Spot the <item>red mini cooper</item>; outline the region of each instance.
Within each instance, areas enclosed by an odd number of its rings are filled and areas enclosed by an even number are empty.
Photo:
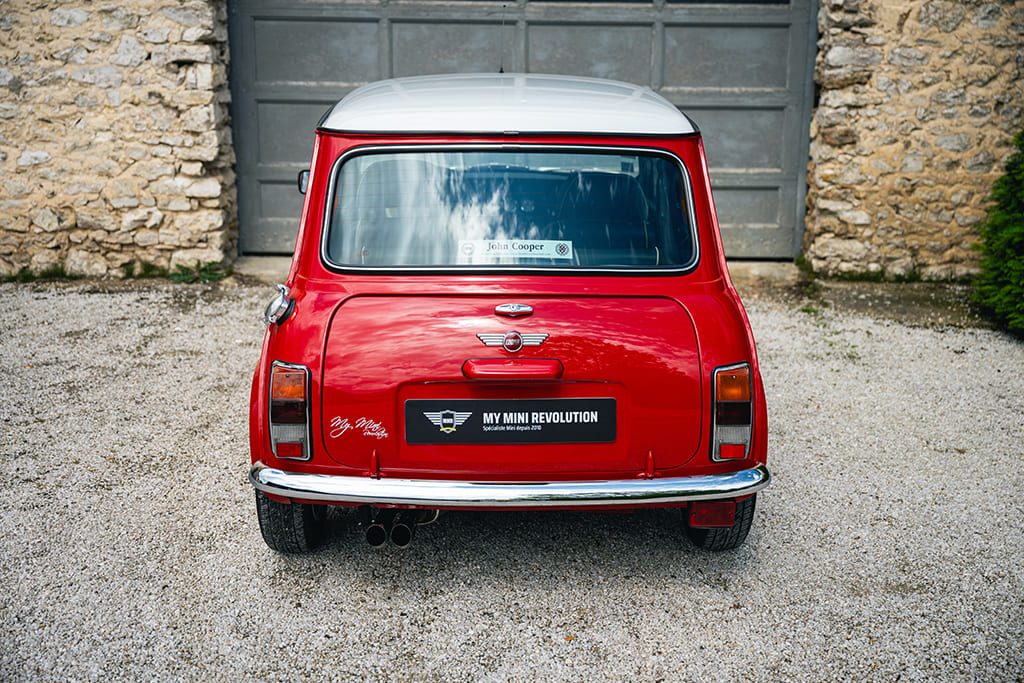
[[[433,522],[441,510],[488,510],[681,508],[684,533],[703,549],[728,549],[741,545],[751,528],[757,492],[768,484],[766,405],[750,325],[726,268],[701,139],[695,123],[650,89],[605,80],[521,74],[403,77],[356,89],[326,113],[316,131],[310,171],[299,175],[306,196],[290,274],[265,314],[268,327],[252,385],[250,445],[258,517],[264,540],[275,551],[296,552],[314,548],[323,535],[326,506],[355,506],[370,545],[408,545],[418,525]]]

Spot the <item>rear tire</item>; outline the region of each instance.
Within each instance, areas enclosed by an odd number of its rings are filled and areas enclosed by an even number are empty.
[[[756,499],[756,495],[736,503],[734,524],[730,527],[710,528],[694,528],[689,525],[689,516],[688,511],[684,511],[684,523],[687,536],[693,544],[703,549],[712,551],[731,550],[736,548],[743,544],[752,526]]]
[[[324,534],[326,506],[300,503],[282,503],[272,500],[257,490],[256,495],[257,515],[262,536],[267,545],[273,550],[284,553],[302,553],[311,551],[321,543]]]

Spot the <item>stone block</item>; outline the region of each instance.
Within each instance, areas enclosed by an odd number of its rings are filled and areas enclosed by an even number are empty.
[[[825,57],[825,64],[830,67],[865,66],[874,66],[882,61],[882,51],[873,47],[855,47],[839,45],[829,49]]]
[[[50,208],[44,207],[35,214],[32,220],[32,224],[40,228],[45,231],[54,231],[58,229],[59,225],[59,220],[57,214],[53,212]]]
[[[915,153],[905,155],[901,168],[902,172],[916,173],[921,172],[924,168],[924,158],[921,154]]]
[[[846,211],[853,208],[853,206],[850,202],[838,200],[820,199],[814,204],[819,210],[830,213],[837,214],[842,211]]]
[[[57,51],[53,53],[53,57],[65,64],[83,64],[87,61],[89,53],[86,49],[78,45],[74,45]]]
[[[204,234],[211,233],[220,229],[225,225],[225,211],[217,209],[213,210],[205,209],[192,212],[179,214],[175,218],[175,225],[180,229],[186,230],[198,234]]]
[[[130,172],[139,177],[151,181],[160,178],[174,175],[174,166],[168,163],[164,163],[159,161],[144,161],[135,164],[131,167]]]
[[[93,180],[75,180],[67,185],[64,189],[65,194],[72,195],[92,195],[99,194],[105,185],[101,182]]]
[[[158,233],[157,230],[147,229],[143,229],[137,230],[133,233],[133,240],[135,244],[142,247],[146,247],[156,245],[159,241]]]
[[[976,9],[971,18],[972,23],[979,28],[986,29],[995,28],[998,24],[1001,13],[1001,8],[999,4],[995,3],[987,3]]]
[[[839,211],[839,219],[851,225],[867,225],[871,224],[871,217],[867,212],[860,210]]]
[[[213,28],[216,20],[211,2],[190,2],[178,7],[164,8],[161,13],[172,21],[186,27],[194,27]]]
[[[158,240],[160,244],[177,247],[184,246],[190,246],[187,244],[189,235],[186,233],[184,237],[180,231],[172,227],[164,226],[159,229],[158,234]]]
[[[918,48],[910,47],[898,47],[891,51],[888,61],[891,64],[902,66],[917,66],[925,64],[929,61],[929,55]]]
[[[205,172],[205,168],[203,163],[195,161],[187,161],[180,164],[180,171],[183,175],[192,176],[202,176]]]
[[[29,267],[30,271],[37,274],[56,268],[60,263],[60,255],[58,249],[43,249],[36,252],[32,255]]]
[[[139,34],[142,39],[146,42],[154,44],[163,44],[167,42],[170,34],[170,29],[163,27],[153,27],[142,30]]]
[[[89,19],[89,13],[79,8],[66,8],[62,7],[52,11],[50,19],[51,24],[58,27],[74,27],[82,25]]]
[[[128,67],[135,67],[141,64],[146,60],[148,53],[146,49],[132,36],[122,36],[114,54],[110,59],[111,63]]]
[[[218,249],[208,248],[191,248],[189,249],[181,249],[173,252],[171,256],[170,265],[171,270],[176,270],[179,265],[188,268],[194,268],[202,266],[209,263],[221,263],[225,257],[222,251]]]
[[[942,106],[958,105],[966,103],[966,90],[962,87],[949,89],[940,91],[931,96],[931,102]]]
[[[974,173],[982,173],[991,171],[996,159],[994,155],[987,150],[983,150],[970,157],[966,161],[965,166],[968,171]]]
[[[964,19],[966,12],[965,8],[958,2],[944,2],[940,0],[935,0],[924,3],[918,13],[918,21],[923,28],[937,27],[941,32],[950,33],[957,29]]]
[[[122,215],[122,229],[127,230],[132,230],[143,227],[152,228],[159,226],[162,222],[164,218],[164,214],[159,209],[153,208],[143,208],[127,212]]]
[[[221,183],[219,179],[212,177],[197,179],[189,185],[185,190],[186,196],[200,198],[214,198],[221,196],[222,188]]]
[[[976,225],[985,219],[985,211],[964,209],[953,212],[952,217],[960,227],[970,227]]]
[[[180,44],[155,48],[150,55],[154,65],[163,66],[170,64],[180,65],[198,63],[206,63],[211,64],[216,61],[217,53],[211,45],[185,45]]]
[[[182,114],[180,123],[184,130],[196,132],[203,132],[211,130],[219,121],[222,116],[218,106],[214,104],[192,107]]]
[[[108,270],[108,266],[105,258],[99,254],[88,251],[84,249],[70,249],[67,255],[64,266],[67,273],[74,275],[78,275],[90,277],[101,277],[107,274]]]
[[[820,137],[825,143],[835,147],[840,147],[855,144],[858,138],[857,134],[852,128],[846,127],[837,127],[821,130]]]
[[[121,70],[115,67],[105,66],[107,67],[95,67],[82,69],[75,71],[70,74],[71,79],[78,82],[95,85],[101,88],[113,88],[120,87],[123,80]]]
[[[49,162],[52,156],[44,150],[25,150],[18,156],[17,165],[22,167],[31,166],[35,166]]]
[[[963,152],[970,148],[972,144],[971,138],[967,134],[959,133],[960,134],[942,135],[936,138],[935,143],[940,148],[953,152]]]
[[[132,10],[132,3],[124,3],[113,6],[101,7],[101,14],[103,21],[104,28],[112,31],[119,32],[137,28],[140,20],[139,14]]]
[[[165,197],[158,196],[156,198],[157,206],[160,208],[172,211],[189,211],[192,207],[191,201],[184,197]]]
[[[226,28],[219,24],[213,27],[192,27],[185,29],[182,35],[182,40],[190,42],[225,42],[227,38]]]

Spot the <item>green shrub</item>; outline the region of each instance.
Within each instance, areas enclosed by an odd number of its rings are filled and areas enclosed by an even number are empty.
[[[169,279],[174,282],[179,283],[198,283],[196,282],[208,283],[221,280],[230,275],[230,271],[223,266],[215,262],[211,262],[190,268],[179,264],[174,272],[169,273]]]
[[[0,282],[10,282],[27,283],[39,281],[70,280],[76,280],[81,276],[68,274],[64,269],[63,265],[53,265],[39,272],[33,272],[27,267],[22,269],[17,273],[11,276],[0,278]]]
[[[1005,175],[996,181],[990,199],[994,202],[985,221],[980,227],[982,260],[980,273],[975,281],[974,300],[994,321],[1019,335],[1024,335],[1024,130],[1013,139],[1016,149],[1007,162]]]

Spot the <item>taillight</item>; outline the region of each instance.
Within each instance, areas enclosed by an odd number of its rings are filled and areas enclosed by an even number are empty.
[[[713,374],[713,401],[712,445],[711,458],[716,461],[746,458],[749,452],[752,420],[752,391],[750,366],[746,363],[717,368]]]
[[[276,457],[282,458],[308,460],[311,454],[309,431],[309,384],[310,370],[304,366],[275,361],[272,365],[269,392],[270,439],[272,451]]]

